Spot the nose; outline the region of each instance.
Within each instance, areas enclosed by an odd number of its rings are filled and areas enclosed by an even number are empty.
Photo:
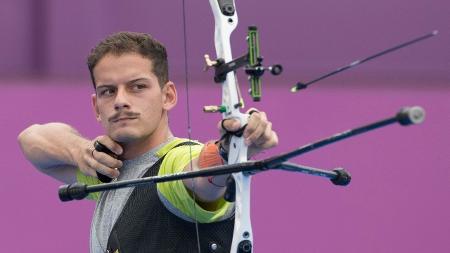
[[[124,109],[128,109],[130,108],[130,104],[128,95],[125,88],[121,87],[119,87],[117,91],[117,92],[114,103],[114,108],[119,111]]]

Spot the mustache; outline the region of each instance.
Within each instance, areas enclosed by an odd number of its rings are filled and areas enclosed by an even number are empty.
[[[110,123],[116,121],[121,118],[132,118],[137,117],[141,114],[133,112],[132,112],[118,112],[109,118]]]

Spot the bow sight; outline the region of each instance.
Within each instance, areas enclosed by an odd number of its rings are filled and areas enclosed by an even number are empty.
[[[255,101],[261,101],[261,77],[267,69],[272,75],[279,75],[283,70],[282,66],[278,64],[272,65],[268,67],[264,67],[262,64],[263,58],[260,54],[259,43],[259,34],[256,26],[250,26],[248,29],[247,41],[248,49],[248,53],[229,62],[225,62],[225,60],[221,58],[215,60],[211,60],[209,55],[205,55],[206,69],[213,66],[215,69],[214,81],[217,83],[222,83],[226,80],[226,76],[230,71],[235,71],[239,68],[244,67],[246,73],[251,85],[249,92],[254,102]],[[220,110],[214,110],[209,106],[203,111],[208,112],[217,112],[215,111],[224,112]],[[240,99],[240,104],[236,107],[243,107],[242,99]]]

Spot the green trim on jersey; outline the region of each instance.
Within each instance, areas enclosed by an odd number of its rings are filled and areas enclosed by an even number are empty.
[[[196,204],[181,180],[162,183],[157,184],[158,192],[172,204],[176,208],[188,217],[201,223],[210,223],[220,220],[227,212],[230,207],[230,203],[225,201],[224,199],[221,199],[218,204],[219,208],[214,211],[209,211],[204,209],[197,204]],[[203,146],[204,145],[182,146],[172,149],[170,148],[182,142],[189,141],[186,139],[177,139],[163,148],[156,155],[161,156],[167,153],[161,165],[158,175],[172,174],[182,172],[185,167],[189,165],[191,159],[199,158],[198,157]]]
[[[77,182],[80,183],[85,184],[89,186],[92,185],[96,185],[101,183],[101,182],[98,178],[85,175],[78,169],[77,168],[76,179],[77,177]],[[88,194],[87,199],[93,200],[97,201],[98,200],[100,196],[100,192],[96,192],[92,193],[89,193],[89,196]]]

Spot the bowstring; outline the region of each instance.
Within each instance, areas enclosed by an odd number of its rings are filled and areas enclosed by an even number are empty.
[[[184,67],[185,65],[184,72],[185,79],[186,99],[187,125],[187,129],[189,142],[191,142],[191,136],[192,130],[191,126],[190,109],[189,105],[190,103],[189,95],[188,74],[188,65],[187,40],[186,17],[186,13],[185,0],[182,0],[182,12],[183,22],[184,56]],[[196,186],[195,182],[195,178],[191,179],[192,184],[193,198],[193,204],[195,228],[196,233],[198,253],[202,253],[201,252],[198,223],[197,218],[196,201],[195,186]],[[193,168],[192,149],[192,145],[189,145],[190,165],[190,169],[192,172]]]

